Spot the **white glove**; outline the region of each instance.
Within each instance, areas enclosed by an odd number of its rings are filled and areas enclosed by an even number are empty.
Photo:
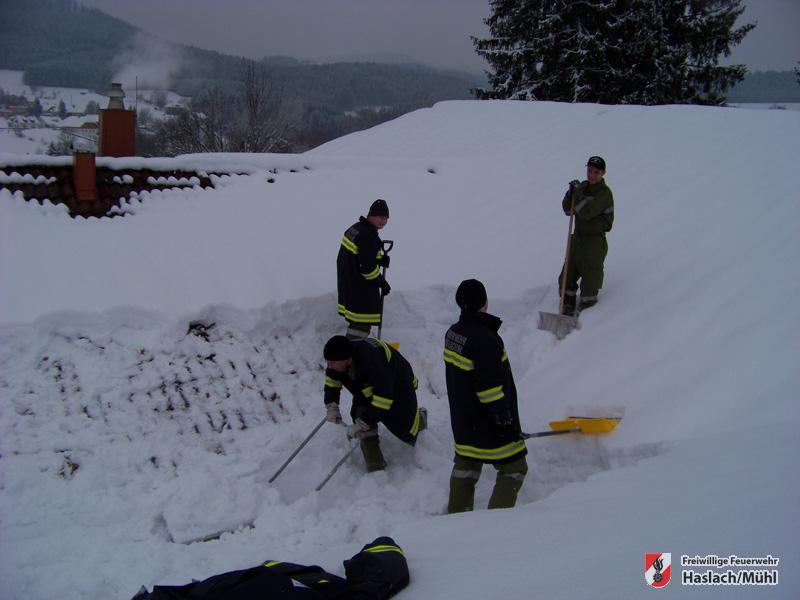
[[[325,405],[326,409],[326,421],[336,424],[342,424],[342,418],[340,410],[338,403],[332,402]]]
[[[363,437],[364,434],[371,429],[369,425],[361,419],[357,418],[352,426],[347,427],[347,435],[348,439],[359,438]]]

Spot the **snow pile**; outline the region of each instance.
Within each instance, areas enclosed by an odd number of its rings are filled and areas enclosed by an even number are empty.
[[[501,102],[447,102],[294,157],[217,155],[156,162],[241,173],[210,190],[156,191],[131,204],[123,218],[79,220],[8,196],[0,197],[0,486],[0,598],[128,598],[143,584],[184,582],[272,558],[316,563],[341,574],[341,562],[377,534],[391,534],[405,550],[413,575],[409,598],[484,598],[500,590],[511,597],[640,597],[644,590],[643,553],[673,552],[673,594],[692,594],[681,581],[680,555],[777,556],[781,560],[777,587],[703,587],[701,596],[795,598],[800,586],[796,571],[798,414],[796,406],[800,317],[784,308],[800,291],[790,268],[799,252],[800,215],[793,168],[800,145],[800,116],[797,112],[678,107],[620,107]],[[335,312],[335,256],[341,234],[376,197],[387,198],[392,216],[383,236],[395,240],[384,332],[410,361],[420,379],[419,402],[430,410],[430,427],[413,450],[384,434],[388,471],[365,476],[358,457],[345,465],[319,494],[312,491],[349,447],[340,429],[326,424],[273,485],[266,481],[321,419],[322,343],[343,327]],[[568,436],[529,441],[531,469],[516,509],[443,517],[453,449],[440,348],[444,331],[456,317],[453,287],[466,276],[484,279],[515,372],[525,428],[534,431],[576,410],[625,412],[621,426],[604,438]],[[591,153],[605,156],[617,211],[601,302],[582,316],[582,328],[561,341],[536,328],[536,310],[553,310],[567,227],[559,199]],[[494,476],[486,467],[475,505],[485,507]],[[121,176],[137,159],[117,159]]]

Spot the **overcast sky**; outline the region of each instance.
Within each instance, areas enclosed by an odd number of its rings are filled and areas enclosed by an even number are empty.
[[[469,35],[485,35],[488,31],[482,20],[489,15],[489,0],[92,0],[81,0],[83,4],[96,7],[151,33],[178,42],[225,53],[255,58],[271,55],[287,55],[302,59],[322,60],[345,59],[360,55],[392,54],[434,66],[480,71],[486,66],[474,51]],[[759,24],[734,51],[732,62],[747,64],[751,70],[789,70],[800,60],[800,0],[749,0],[744,17],[747,21],[757,20]]]

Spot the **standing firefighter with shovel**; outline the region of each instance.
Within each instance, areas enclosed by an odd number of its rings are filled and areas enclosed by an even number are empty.
[[[498,471],[488,508],[509,508],[514,506],[528,470],[526,458],[527,450],[522,436],[517,403],[517,392],[504,343],[498,332],[502,320],[488,312],[488,300],[484,285],[478,280],[470,279],[462,282],[456,292],[456,302],[461,310],[459,321],[450,327],[445,336],[444,357],[447,389],[455,448],[454,464],[451,475],[448,514],[473,510],[475,488],[484,464],[491,464]]]
[[[385,278],[385,272],[390,260],[388,252],[393,243],[386,241],[386,247],[377,234],[387,224],[389,217],[388,205],[384,199],[377,199],[371,204],[367,217],[360,217],[359,221],[346,230],[342,238],[337,260],[338,313],[344,317],[348,324],[346,334],[349,339],[360,339],[368,337],[373,326],[382,326],[383,298],[390,293],[391,288]]]

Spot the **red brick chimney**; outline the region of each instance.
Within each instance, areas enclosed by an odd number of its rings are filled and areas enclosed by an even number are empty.
[[[90,152],[75,152],[73,155],[73,181],[76,199],[80,201],[92,201],[97,199],[96,169],[95,158],[95,154]]]
[[[135,155],[135,138],[136,116],[135,111],[125,109],[123,99],[125,95],[120,83],[112,83],[112,89],[108,92],[109,104],[107,108],[100,111],[99,128],[99,155],[118,157]]]

